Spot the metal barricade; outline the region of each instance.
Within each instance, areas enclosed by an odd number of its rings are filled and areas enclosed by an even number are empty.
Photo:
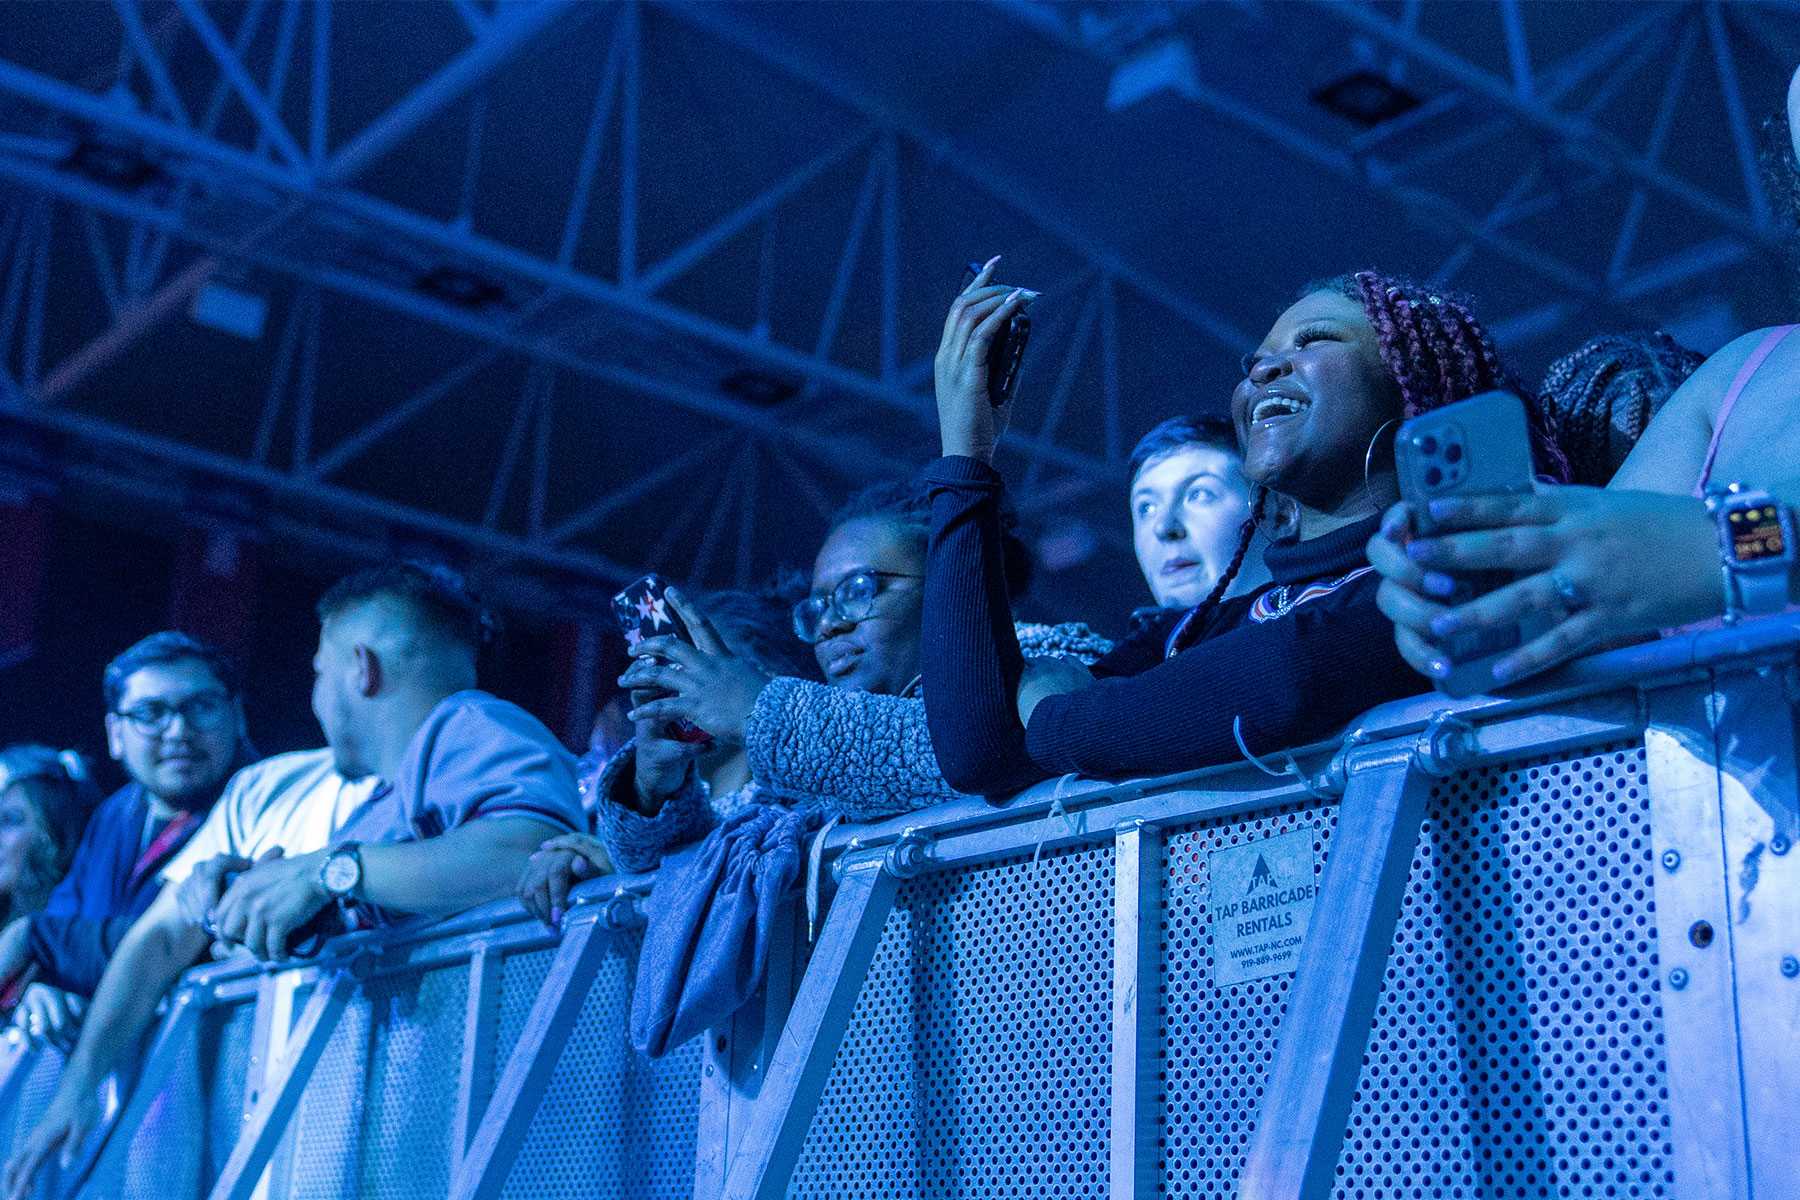
[[[198,969],[183,980],[134,1090],[84,1175],[80,1196],[345,1197],[798,1197],[1127,1196],[1295,1198],[1617,1196],[1784,1198],[1800,1187],[1800,884],[1794,714],[1800,622],[1786,618],[1594,657],[1521,697],[1454,703],[1426,696],[1369,713],[1348,738],[1261,762],[1119,785],[1065,779],[994,806],[971,800],[831,837],[835,894],[815,943],[800,924],[760,997],[723,1027],[652,1063],[630,1051],[626,1025],[645,879],[596,881],[553,933],[505,903],[448,921],[343,939],[318,964],[272,973],[234,962]],[[0,1138],[16,1139],[48,1097],[56,1062],[16,1048],[0,1083]]]

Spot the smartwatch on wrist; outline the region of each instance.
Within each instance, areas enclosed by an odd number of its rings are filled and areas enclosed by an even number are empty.
[[[360,853],[360,844],[352,841],[343,843],[332,849],[321,866],[319,873],[319,883],[326,892],[340,900],[353,898],[362,884],[363,866]]]
[[[1796,557],[1793,511],[1764,490],[1733,483],[1707,495],[1706,503],[1718,526],[1726,603],[1725,620],[1732,625],[1745,618],[1782,612],[1789,604],[1789,576]]]

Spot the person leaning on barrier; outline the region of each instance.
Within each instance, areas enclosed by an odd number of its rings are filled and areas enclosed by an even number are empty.
[[[43,909],[53,888],[66,875],[88,820],[98,800],[87,763],[78,753],[34,745],[16,745],[0,751],[0,911],[8,922],[31,917]],[[28,967],[0,985],[0,1011],[12,1012],[14,1026],[36,1043],[65,1041],[85,1007],[83,999],[34,981],[35,967]]]
[[[262,959],[284,959],[289,936],[334,903],[372,920],[390,911],[443,915],[507,896],[528,856],[547,836],[581,827],[572,757],[540,722],[518,707],[476,689],[476,660],[486,632],[486,620],[453,571],[406,561],[361,572],[338,583],[322,599],[313,704],[338,773],[347,778],[377,777],[379,790],[349,817],[330,848],[286,856],[276,843],[235,878],[197,926],[180,913],[204,907],[229,872],[195,869],[184,884],[185,901],[167,891],[126,936],[97,991],[82,1033],[44,1117],[5,1167],[6,1196],[24,1200],[40,1167],[59,1151],[66,1161],[79,1150],[98,1117],[96,1091],[149,1025],[160,996],[215,938],[242,945]],[[289,776],[292,788],[325,774],[303,771]],[[278,795],[263,811],[293,816]],[[326,802],[336,804],[342,793],[328,788]]]
[[[638,705],[639,728],[655,731],[676,719],[691,721],[727,745],[743,747],[750,786],[728,792],[694,774],[650,781],[648,789],[615,766],[602,790],[602,826],[613,861],[625,871],[654,870],[665,851],[702,837],[723,817],[757,799],[868,821],[955,798],[936,764],[919,696],[919,580],[923,573],[928,521],[925,493],[916,483],[878,484],[854,496],[835,514],[814,564],[810,595],[795,604],[789,622],[796,647],[809,646],[827,682],[771,672],[730,646],[731,637],[710,637],[692,605],[682,609],[699,645],[658,646],[639,655],[666,653],[681,669],[655,668],[640,656],[620,683],[667,694]],[[1082,625],[1018,625],[1020,639],[1040,656],[1067,655],[1091,661],[1111,646]],[[1009,587],[1021,593],[1029,582],[1030,555],[1022,540],[1007,538]],[[567,849],[560,852],[556,895],[565,896],[570,882],[589,874]],[[552,896],[520,896],[539,916],[547,916]]]
[[[1420,672],[1435,678],[1449,673],[1442,638],[1542,617],[1550,630],[1497,663],[1496,676],[1509,683],[1619,641],[1717,619],[1761,615],[1800,601],[1800,571],[1795,571],[1790,539],[1786,589],[1779,586],[1779,559],[1754,572],[1771,582],[1747,589],[1724,555],[1734,500],[1760,493],[1788,512],[1800,501],[1800,410],[1792,398],[1800,387],[1800,338],[1792,325],[1752,331],[1717,351],[1678,389],[1652,421],[1604,490],[1591,487],[1541,488],[1531,495],[1433,501],[1431,519],[1451,532],[1433,538],[1412,538],[1412,514],[1397,504],[1369,546],[1370,561],[1384,576],[1379,603],[1393,620],[1399,650]],[[1793,133],[1800,125],[1800,76],[1797,70],[1788,93],[1788,122],[1771,121],[1775,153],[1764,156],[1769,193],[1781,202],[1790,248],[1788,267],[1800,278],[1800,168]],[[1452,609],[1441,602],[1455,586],[1451,573],[1493,569],[1516,573],[1516,581]]]
[[[109,663],[102,678],[108,748],[132,780],[92,812],[68,870],[40,913],[11,922],[0,939],[0,981],[31,975],[40,986],[22,1015],[39,1018],[41,1027],[27,1031],[64,1040],[79,1022],[78,1005],[66,998],[92,996],[107,962],[134,921],[158,895],[157,871],[182,848],[214,803],[231,771],[253,756],[245,734],[238,673],[228,659],[212,647],[178,632],[162,632],[140,640]]]
[[[1383,438],[1404,418],[1495,387],[1508,379],[1488,335],[1460,302],[1443,294],[1367,271],[1308,286],[1247,360],[1231,404],[1259,517],[1281,508],[1291,516],[1264,556],[1275,583],[1247,597],[1223,598],[1255,527],[1246,521],[1232,567],[1194,608],[1137,631],[1094,668],[1094,676],[1033,694],[1021,687],[1022,657],[1006,620],[999,567],[997,511],[1005,483],[990,465],[1012,402],[997,409],[988,403],[985,359],[994,331],[1029,300],[1025,290],[991,286],[992,262],[951,306],[935,368],[944,455],[925,472],[933,497],[933,534],[924,595],[925,695],[933,740],[947,780],[961,790],[999,796],[1063,771],[1109,776],[1174,772],[1238,759],[1241,743],[1263,753],[1325,737],[1370,706],[1419,691],[1419,681],[1396,653],[1362,549],[1398,488]],[[1567,468],[1539,418],[1533,436],[1540,469],[1560,474]]]

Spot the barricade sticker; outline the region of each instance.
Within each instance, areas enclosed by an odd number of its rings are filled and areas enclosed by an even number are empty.
[[[1215,849],[1209,859],[1214,984],[1225,986],[1295,970],[1309,924],[1318,885],[1314,867],[1314,831],[1306,829],[1246,844]]]

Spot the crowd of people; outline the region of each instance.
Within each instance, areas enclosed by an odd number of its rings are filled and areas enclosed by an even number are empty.
[[[997,798],[1065,772],[1115,778],[1181,771],[1330,737],[1371,706],[1424,691],[1451,671],[1451,638],[1537,619],[1547,631],[1504,654],[1494,676],[1504,686],[1601,647],[1787,610],[1796,589],[1790,502],[1800,498],[1800,461],[1768,448],[1794,442],[1800,415],[1785,399],[1800,366],[1796,325],[1753,331],[1704,358],[1660,333],[1599,336],[1558,362],[1535,389],[1512,374],[1464,297],[1370,270],[1304,285],[1217,400],[1230,416],[1176,414],[1147,433],[1130,459],[1126,500],[1151,604],[1124,617],[1116,645],[1080,624],[1027,625],[1013,615],[1033,571],[993,460],[1016,400],[989,403],[987,357],[993,338],[1035,295],[1002,282],[996,257],[951,304],[934,368],[943,455],[917,475],[854,496],[831,524],[806,579],[752,593],[666,594],[691,636],[642,640],[581,761],[525,710],[479,690],[475,664],[492,625],[454,571],[402,560],[346,577],[321,598],[312,703],[326,747],[259,759],[245,725],[240,674],[217,650],[178,632],[159,633],[123,650],[101,680],[107,748],[131,782],[102,801],[80,756],[25,744],[0,752],[0,998],[21,1035],[67,1052],[54,1100],[5,1167],[6,1196],[23,1198],[50,1159],[74,1154],[97,1124],[101,1082],[135,1052],[163,994],[211,949],[280,962],[400,914],[446,914],[513,895],[549,926],[561,923],[577,884],[616,871],[694,882],[692,852],[752,829],[772,844],[770,813],[801,835],[838,821],[870,822],[968,795]],[[1445,497],[1423,512],[1401,499],[1394,445],[1399,423],[1496,389],[1523,400],[1537,485],[1532,491]],[[1787,545],[1760,557],[1734,552],[1732,524],[1750,510]],[[1462,585],[1471,572],[1505,572],[1513,580],[1470,598]]]

